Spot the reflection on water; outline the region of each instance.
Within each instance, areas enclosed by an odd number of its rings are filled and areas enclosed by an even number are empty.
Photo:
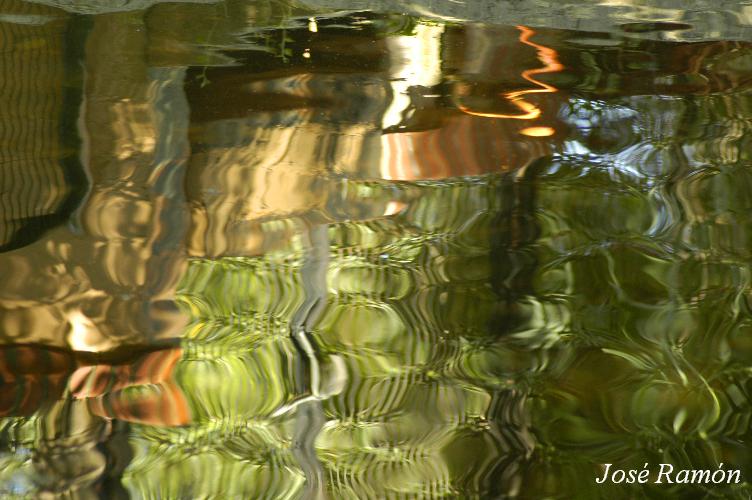
[[[524,100],[523,96],[527,94],[545,92],[543,93],[557,92],[558,88],[535,79],[533,75],[560,71],[564,68],[557,60],[558,56],[556,50],[532,42],[531,38],[536,32],[524,26],[518,26],[520,32],[520,42],[535,48],[538,53],[538,58],[546,66],[536,69],[524,69],[519,76],[541,88],[517,90],[507,92],[502,95],[520,110],[518,114],[510,114],[474,111],[462,104],[458,104],[458,108],[465,113],[476,116],[491,118],[500,118],[530,120],[540,117],[542,111],[533,104]],[[526,135],[541,137],[554,134],[552,127],[530,127],[520,132]]]
[[[741,40],[688,42],[636,35],[690,30],[678,21],[622,23],[618,33],[451,21],[363,10],[319,15],[309,8],[274,2],[164,3],[146,10],[106,9],[82,2],[74,9],[100,13],[76,16],[58,8],[12,0],[0,2],[0,379],[0,490],[5,497],[72,496],[114,498],[610,498],[710,494],[745,498],[747,485],[594,485],[605,462],[638,469],[646,462],[713,470],[722,462],[751,478],[749,384],[752,323],[750,161],[752,46]]]

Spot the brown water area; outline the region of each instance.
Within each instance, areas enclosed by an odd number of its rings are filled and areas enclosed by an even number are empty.
[[[550,12],[538,0],[502,16],[508,5],[436,0],[409,3],[249,0],[175,2],[67,0],[0,0],[0,498],[579,498],[749,498],[752,473],[752,260],[752,5],[726,3],[692,10],[654,2],[613,1]],[[681,469],[740,469],[742,482],[730,484],[595,483],[609,463],[626,470],[667,463]]]

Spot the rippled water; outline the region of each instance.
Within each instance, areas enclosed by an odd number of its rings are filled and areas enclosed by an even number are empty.
[[[511,10],[485,2],[336,3],[235,0],[185,3],[5,0],[0,2],[0,494],[4,498],[749,498],[749,485],[596,485],[606,463],[640,469],[645,462],[699,469],[733,468],[752,478],[752,339],[752,92],[752,6],[723,2],[687,10],[671,3],[531,4]]]

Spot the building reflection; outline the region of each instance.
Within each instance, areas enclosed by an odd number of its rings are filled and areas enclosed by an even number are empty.
[[[81,167],[89,187],[68,222],[38,233],[37,241],[4,254],[4,335],[9,341],[71,347],[76,350],[97,351],[179,337],[186,320],[174,305],[175,290],[190,257],[259,255],[288,244],[312,216],[326,223],[382,215],[393,200],[383,199],[373,207],[358,206],[357,213],[349,213],[340,188],[348,180],[422,180],[486,174],[517,169],[550,152],[551,140],[519,135],[528,126],[477,116],[446,101],[453,88],[515,79],[514,69],[537,59],[532,51],[507,64],[507,74],[491,75],[487,82],[460,53],[482,44],[492,55],[514,44],[502,33],[468,28],[466,34],[418,28],[419,51],[412,45],[371,32],[337,28],[303,38],[290,48],[302,53],[302,44],[314,58],[281,65],[278,55],[254,51],[234,53],[236,59],[252,58],[242,65],[185,70],[151,67],[139,54],[149,50],[146,26],[139,12],[97,16],[86,38],[80,107]],[[427,60],[444,61],[431,80],[400,88],[404,68],[420,68]],[[536,124],[543,129],[557,130],[555,100]],[[5,210],[8,228],[30,219]],[[453,37],[450,54],[441,59],[443,37]],[[42,32],[39,43],[60,47],[61,42]],[[498,97],[479,95],[475,99],[493,106]],[[504,94],[514,102],[529,89]],[[82,176],[69,190],[81,190]],[[42,171],[54,174],[57,162]],[[205,87],[198,76],[214,83]],[[381,125],[393,121],[385,134]],[[523,30],[523,44],[531,34]],[[7,171],[9,182],[18,177]]]

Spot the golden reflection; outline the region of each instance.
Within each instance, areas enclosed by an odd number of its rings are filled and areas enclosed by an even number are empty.
[[[539,61],[544,64],[544,68],[529,69],[521,72],[521,77],[541,88],[517,90],[504,93],[503,97],[520,110],[521,114],[510,114],[475,111],[458,102],[457,107],[463,112],[475,116],[494,118],[504,118],[530,120],[538,118],[541,114],[540,108],[522,98],[526,95],[538,93],[554,93],[559,90],[555,87],[540,81],[534,78],[535,75],[561,71],[565,67],[558,60],[558,55],[555,49],[538,44],[530,40],[536,31],[524,26],[516,26],[520,31],[519,41],[536,49]]]
[[[529,127],[520,130],[520,134],[531,137],[548,137],[554,135],[555,131],[552,127],[542,126],[535,126]]]

